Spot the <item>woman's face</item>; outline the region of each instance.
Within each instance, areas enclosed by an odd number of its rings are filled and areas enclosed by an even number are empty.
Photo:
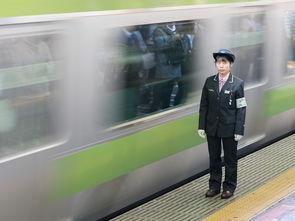
[[[225,75],[229,73],[232,66],[232,63],[228,62],[230,61],[228,60],[224,57],[218,57],[215,63],[218,73],[222,74],[220,75]]]

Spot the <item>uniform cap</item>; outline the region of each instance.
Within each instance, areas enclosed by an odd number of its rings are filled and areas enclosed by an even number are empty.
[[[217,52],[213,53],[213,56],[216,62],[217,55],[218,56],[226,56],[229,60],[230,61],[233,63],[235,60],[235,56],[232,52],[231,50],[227,49],[221,49]]]

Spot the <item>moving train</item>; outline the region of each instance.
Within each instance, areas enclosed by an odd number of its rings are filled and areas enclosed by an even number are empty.
[[[198,113],[202,86],[208,76],[216,74],[212,53],[220,48],[229,48],[237,55],[232,73],[245,81],[245,91],[248,106],[246,120],[245,135],[239,143],[239,152],[250,152],[277,138],[295,131],[295,2],[287,1],[256,1],[227,4],[175,5],[168,7],[151,7],[147,4],[144,9],[117,10],[60,14],[66,12],[74,12],[76,4],[68,8],[74,11],[53,11],[57,14],[27,16],[27,12],[9,11],[8,16],[22,16],[0,18],[0,173],[0,219],[4,221],[21,220],[76,221],[101,219],[184,180],[206,171],[209,166],[206,140],[197,135]],[[166,55],[173,52],[156,45],[155,31],[168,26],[178,33],[178,38],[185,39],[186,50],[181,61],[177,64],[179,72],[177,77],[158,77],[156,70],[159,53]],[[49,10],[40,10],[40,14],[53,13]],[[159,89],[168,89],[159,94]]]

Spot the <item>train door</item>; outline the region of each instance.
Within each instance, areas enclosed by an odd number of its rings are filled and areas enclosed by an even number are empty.
[[[258,142],[265,137],[265,132],[264,127],[265,123],[262,117],[263,111],[263,91],[266,85],[265,70],[264,66],[266,41],[266,6],[260,5],[250,6],[246,6],[234,8],[229,7],[229,13],[224,16],[220,20],[220,26],[225,26],[221,24],[226,24],[227,26],[223,32],[223,42],[220,42],[220,46],[225,47],[224,43],[231,49],[236,56],[236,60],[232,69],[232,73],[236,76],[245,81],[245,95],[247,103],[247,109],[245,129],[245,136],[239,143],[239,148],[241,148]]]
[[[290,1],[283,4],[274,4],[274,10],[271,11],[271,15],[269,21],[269,38],[272,43],[268,49],[267,56],[268,54],[267,63],[267,72],[269,76],[269,82],[264,94],[264,101],[265,105],[264,110],[264,117],[267,121],[266,128],[269,140],[287,133],[295,129],[294,111],[295,105],[294,99],[295,93],[295,17],[295,6],[294,2]]]
[[[40,155],[47,149],[60,145],[62,137],[62,121],[60,113],[61,101],[61,91],[60,82],[61,76],[59,70],[62,58],[60,51],[60,28],[54,22],[42,23],[36,18],[32,18],[25,21],[14,18],[4,20],[5,22],[0,29],[0,84],[0,170],[1,182],[0,187],[1,191],[0,212],[2,220],[37,220],[36,216],[44,206],[39,199],[47,196],[43,188],[39,185],[40,177],[36,174],[41,174],[40,170],[45,165],[45,161],[41,159]],[[40,183],[45,184],[45,179]],[[43,174],[45,178],[47,174]]]

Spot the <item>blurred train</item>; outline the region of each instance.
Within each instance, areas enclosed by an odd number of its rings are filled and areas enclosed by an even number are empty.
[[[61,221],[96,220],[104,217],[208,169],[208,156],[206,140],[197,136],[198,114],[201,90],[206,78],[216,73],[211,53],[221,48],[230,48],[237,56],[232,73],[245,81],[246,98],[248,103],[245,136],[239,143],[239,151],[251,151],[272,140],[294,131],[295,125],[295,3],[291,1],[256,1],[251,3],[219,4],[95,12],[1,18],[0,35],[0,163],[0,221],[23,220],[54,220]],[[178,77],[158,77],[156,69],[159,53],[171,53],[159,46],[154,35],[155,31],[169,26],[186,41],[186,52],[178,66]],[[168,81],[171,91],[167,90],[169,100],[163,101],[163,94],[157,90],[167,87]]]

